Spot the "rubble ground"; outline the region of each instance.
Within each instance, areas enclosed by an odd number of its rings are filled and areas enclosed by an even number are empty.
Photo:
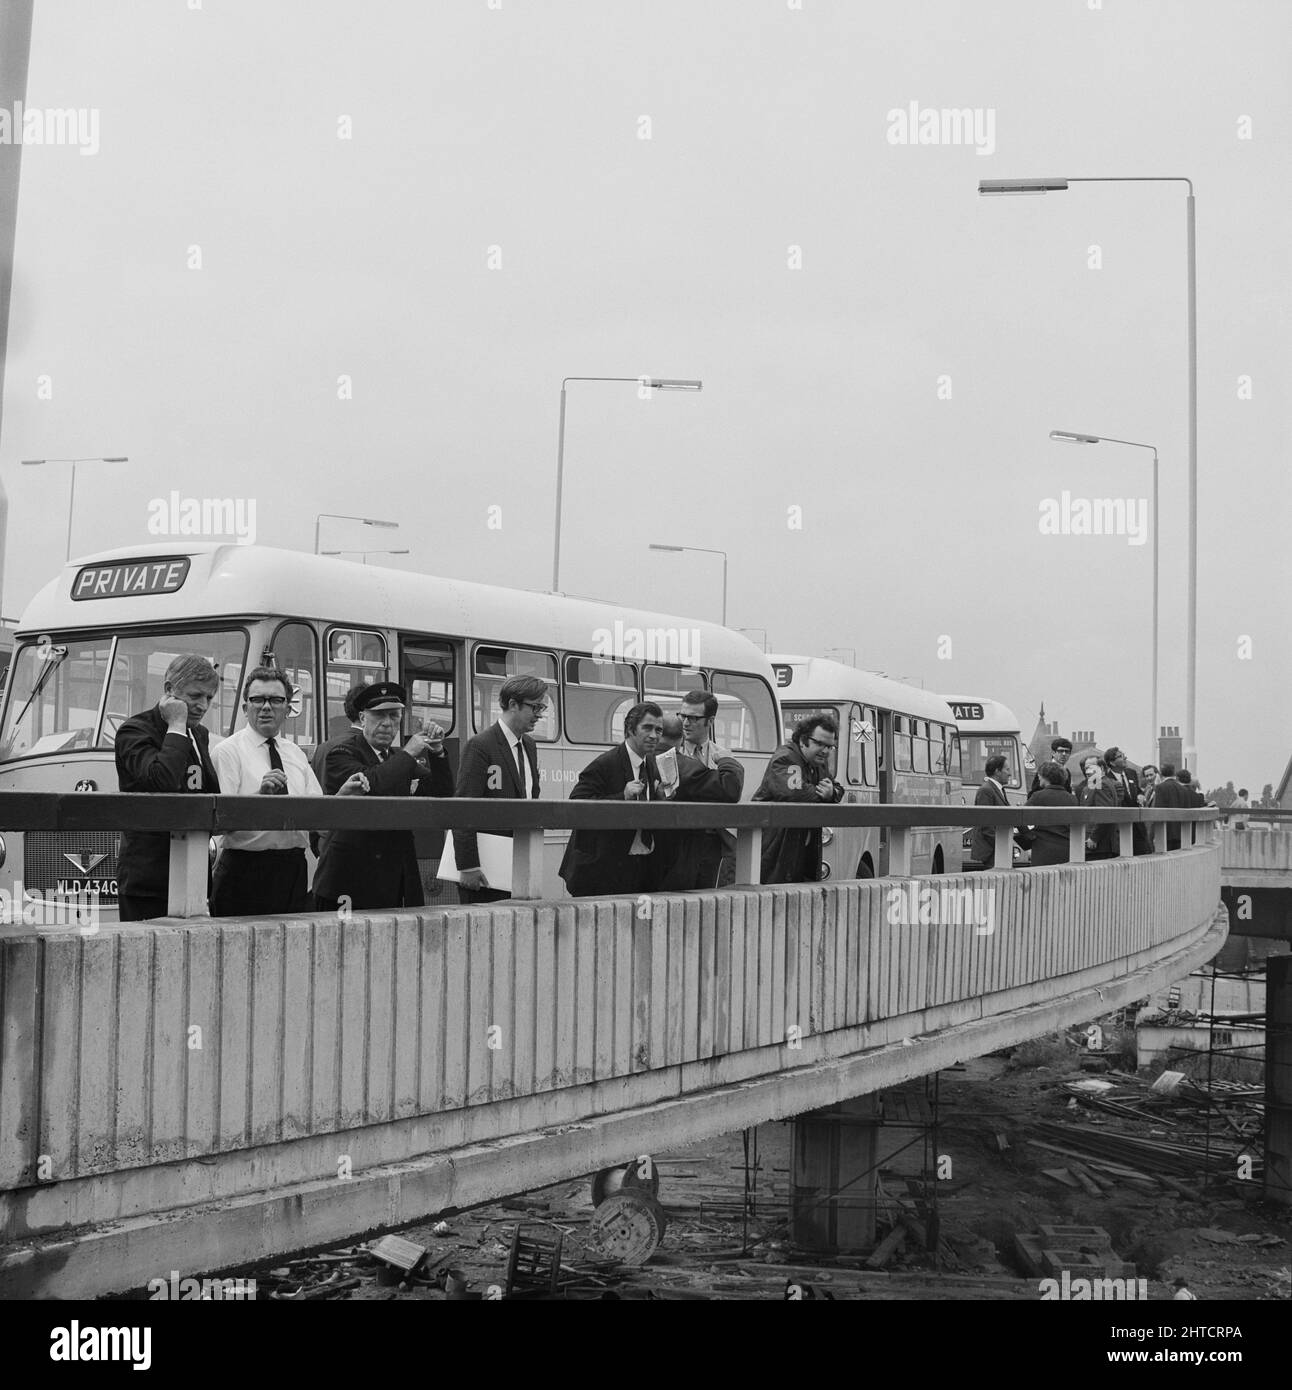
[[[899,1222],[910,1228],[882,1269],[867,1269],[867,1253],[827,1256],[794,1248],[788,1235],[789,1124],[759,1127],[753,1215],[743,1218],[744,1140],[740,1132],[652,1158],[668,1225],[662,1243],[644,1264],[632,1266],[601,1260],[589,1245],[593,1210],[590,1175],[404,1229],[399,1236],[428,1252],[412,1274],[377,1260],[365,1242],[255,1270],[260,1298],[391,1300],[503,1296],[512,1235],[519,1221],[527,1235],[564,1241],[558,1278],[565,1297],[584,1299],[760,1299],[785,1297],[1036,1301],[1039,1282],[1019,1265],[1014,1238],[1053,1225],[1102,1228],[1117,1256],[1149,1282],[1149,1298],[1170,1298],[1177,1277],[1201,1300],[1288,1299],[1292,1211],[1260,1201],[1260,1182],[1237,1180],[1228,1157],[1206,1186],[1187,1155],[1151,1165],[1092,1156],[1080,1147],[1129,1136],[1129,1143],[1186,1147],[1208,1102],[1154,1094],[1148,1079],[1113,1070],[1096,1079],[1080,1067],[1081,1055],[1061,1038],[1015,1051],[1014,1058],[984,1057],[939,1074],[936,1132],[896,1126],[880,1143],[879,1236]],[[1250,1099],[1213,1107],[1213,1155],[1243,1149],[1254,1103]],[[914,1107],[931,1096],[932,1079],[900,1088]]]

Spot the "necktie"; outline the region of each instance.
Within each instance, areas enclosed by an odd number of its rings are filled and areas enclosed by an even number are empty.
[[[651,831],[647,829],[638,829],[635,833],[633,841],[629,851],[630,855],[644,855],[653,852],[653,836]],[[643,758],[635,774],[634,779],[643,782],[644,791],[641,799],[648,802],[651,798],[651,790],[648,766]]]
[[[522,798],[528,798],[528,792],[526,772],[526,761],[522,743],[519,739],[514,746],[514,751],[516,758],[518,770],[518,775]]]
[[[269,737],[266,742],[271,770],[284,771],[283,763],[277,747],[275,737]]]
[[[204,791],[207,783],[206,770],[201,754],[201,749],[191,728],[188,732],[189,741],[194,753],[194,759],[201,772],[201,783]]]

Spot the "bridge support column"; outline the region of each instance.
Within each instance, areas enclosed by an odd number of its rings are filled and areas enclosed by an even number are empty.
[[[1292,955],[1269,956],[1266,963],[1265,1135],[1264,1197],[1268,1201],[1292,1207]]]
[[[736,829],[736,840],[734,878],[734,884],[758,885],[761,881],[762,828],[758,827]]]
[[[796,1116],[792,1122],[792,1177],[790,1199],[790,1229],[792,1242],[801,1247],[825,1251],[871,1249],[875,1243],[878,1134],[877,1095],[871,1094]]]
[[[170,840],[168,916],[185,918],[208,915],[207,889],[210,860],[210,835],[204,830],[172,833]]]

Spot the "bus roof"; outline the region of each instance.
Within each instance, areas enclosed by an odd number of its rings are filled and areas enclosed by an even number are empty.
[[[946,703],[952,710],[956,721],[962,732],[969,734],[977,732],[1013,732],[1021,734],[1021,728],[1015,715],[1008,707],[997,701],[979,696],[964,696],[956,695],[943,697]]]
[[[203,622],[226,617],[280,616],[319,619],[345,626],[388,627],[419,633],[485,638],[502,643],[586,653],[601,650],[618,658],[625,634],[678,630],[683,635],[671,646],[674,653],[698,653],[697,665],[772,677],[765,655],[750,639],[717,624],[589,599],[502,587],[379,567],[272,547],[204,542],[184,544],[153,544],[98,553],[73,560],[30,601],[17,627],[19,637],[78,628],[118,630],[146,623]],[[70,597],[76,577],[85,567],[157,559],[186,556],[191,566],[181,584],[172,591],[83,599]],[[658,664],[683,664],[664,655]],[[627,653],[624,660],[656,659]]]
[[[767,657],[776,673],[779,699],[783,702],[828,703],[848,700],[943,723],[953,723],[945,699],[926,690],[825,658],[780,654],[772,654]]]

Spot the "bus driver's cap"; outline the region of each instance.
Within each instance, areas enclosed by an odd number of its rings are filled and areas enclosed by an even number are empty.
[[[379,682],[370,685],[357,697],[355,704],[358,712],[376,712],[405,709],[406,704],[406,692],[400,684],[389,682]]]

